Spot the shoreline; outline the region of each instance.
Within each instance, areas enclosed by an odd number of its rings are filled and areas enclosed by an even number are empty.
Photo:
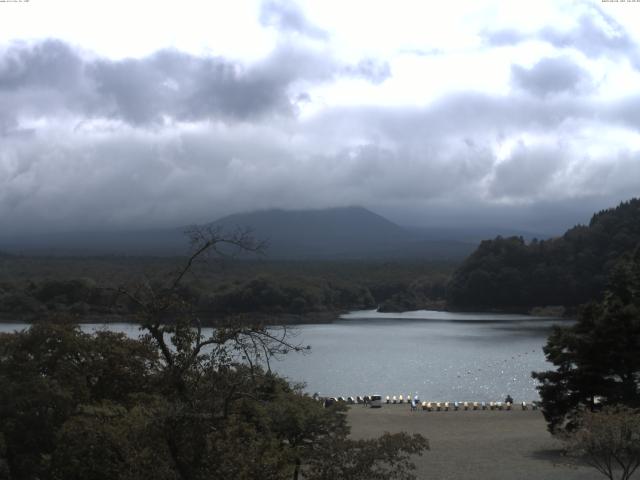
[[[200,319],[203,327],[215,327],[232,323],[237,324],[275,326],[322,324],[330,324],[340,319],[342,315],[359,311],[359,309],[312,312],[299,314],[289,313],[265,313],[261,312],[213,315],[202,315]],[[57,322],[62,321],[68,321],[80,324],[112,324],[116,323],[137,324],[141,323],[133,315],[107,314],[70,314],[62,312],[55,314],[19,314],[0,312],[0,324],[7,324],[18,323],[31,324],[49,321]],[[460,309],[452,310],[448,307],[436,308],[430,307],[401,311],[394,311],[371,309],[372,312],[392,314],[396,313],[401,314],[426,310],[453,313],[502,314],[516,314],[534,317],[545,317],[565,319],[569,320],[574,317],[566,310],[558,310],[559,307],[537,307],[528,311],[467,309]]]
[[[238,322],[248,324],[258,324],[268,326],[289,325],[324,324],[332,323],[348,311],[332,311],[330,312],[311,312],[303,314],[297,314],[281,313],[277,314],[257,313],[248,313],[218,316],[222,320],[214,320],[215,316],[201,317],[201,323],[203,327],[214,327],[227,324],[231,322]],[[62,314],[56,315],[49,314],[42,316],[35,314],[18,314],[0,313],[0,324],[12,324],[16,323],[33,324],[49,321],[57,322],[62,321],[68,321],[79,324],[109,324],[122,323],[135,325],[140,323],[136,318],[129,315],[107,314],[88,314],[82,315]]]

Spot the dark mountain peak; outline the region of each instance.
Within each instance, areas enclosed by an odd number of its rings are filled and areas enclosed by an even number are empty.
[[[350,206],[315,210],[288,210],[276,209],[256,211],[229,215],[209,224],[229,231],[239,228],[251,228],[254,239],[267,242],[266,258],[274,259],[350,259],[409,258],[451,259],[466,256],[472,247],[468,244],[445,239],[431,239],[420,233],[404,229],[380,215],[360,206]],[[0,239],[0,248],[11,252],[53,255],[101,255],[110,254],[155,256],[187,254],[189,246],[183,228],[159,230],[69,233],[28,236]]]
[[[233,214],[217,220],[212,224],[227,226],[232,224],[242,226],[260,226],[283,222],[301,222],[305,224],[320,222],[326,225],[352,227],[352,222],[356,222],[357,225],[370,224],[396,229],[406,234],[402,228],[385,218],[361,206],[349,206],[320,209],[304,209],[294,210],[274,209],[262,210]]]
[[[212,223],[224,228],[247,227],[252,229],[254,236],[259,240],[266,240],[270,245],[266,253],[271,257],[305,257],[309,258],[344,257],[354,258],[370,256],[374,254],[397,251],[401,244],[411,239],[412,235],[401,227],[381,216],[363,207],[354,206],[316,210],[288,210],[274,209],[229,215]]]

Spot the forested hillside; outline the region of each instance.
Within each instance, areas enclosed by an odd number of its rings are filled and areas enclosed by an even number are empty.
[[[570,229],[561,237],[543,241],[533,240],[527,243],[522,237],[498,238],[481,242],[478,248],[455,272],[448,287],[448,302],[451,307],[468,308],[528,308],[536,306],[556,305],[575,306],[599,297],[605,286],[607,275],[620,259],[640,244],[640,199],[633,199],[616,207],[596,213],[587,226],[579,225]]]

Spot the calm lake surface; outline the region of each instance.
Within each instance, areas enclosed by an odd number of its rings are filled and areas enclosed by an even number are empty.
[[[569,324],[561,319],[515,315],[461,313],[431,311],[419,311],[400,313],[379,313],[375,311],[357,311],[342,316],[333,324],[301,325],[292,329],[294,343],[312,346],[308,353],[291,353],[271,362],[271,368],[292,381],[306,382],[308,391],[330,396],[352,396],[376,393],[383,395],[419,395],[421,399],[449,401],[480,401],[503,400],[508,393],[517,401],[539,399],[530,371],[551,369],[551,365],[545,361],[542,348],[553,324]],[[86,332],[105,328],[124,332],[133,337],[139,334],[138,326],[129,324],[89,324],[81,326]],[[0,330],[5,332],[25,328],[25,324],[6,324],[0,324]]]

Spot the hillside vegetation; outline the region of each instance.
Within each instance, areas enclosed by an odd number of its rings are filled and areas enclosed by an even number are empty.
[[[314,262],[245,260],[198,264],[182,287],[182,293],[208,323],[233,315],[260,314],[267,321],[282,321],[281,315],[297,315],[291,321],[316,321],[325,317],[314,314],[329,314],[326,319],[334,318],[337,311],[374,308],[380,305],[387,309],[416,309],[444,299],[446,284],[454,268],[454,264],[433,262]],[[120,285],[134,285],[143,282],[153,283],[175,269],[182,262],[180,258],[108,257],[95,258],[19,257],[0,258],[0,315],[7,320],[41,320],[51,315],[70,314],[82,321],[108,316],[126,318],[135,313],[135,306],[124,297],[115,295],[114,288]],[[310,314],[308,319],[299,318]]]
[[[487,308],[519,309],[551,305],[576,306],[600,297],[606,285],[606,278],[625,254],[630,254],[640,242],[640,199],[633,199],[612,209],[604,210],[594,214],[588,226],[579,225],[570,229],[561,237],[543,241],[533,240],[527,243],[522,237],[498,238],[483,241],[476,250],[455,272],[448,286],[447,298],[450,308]]]

